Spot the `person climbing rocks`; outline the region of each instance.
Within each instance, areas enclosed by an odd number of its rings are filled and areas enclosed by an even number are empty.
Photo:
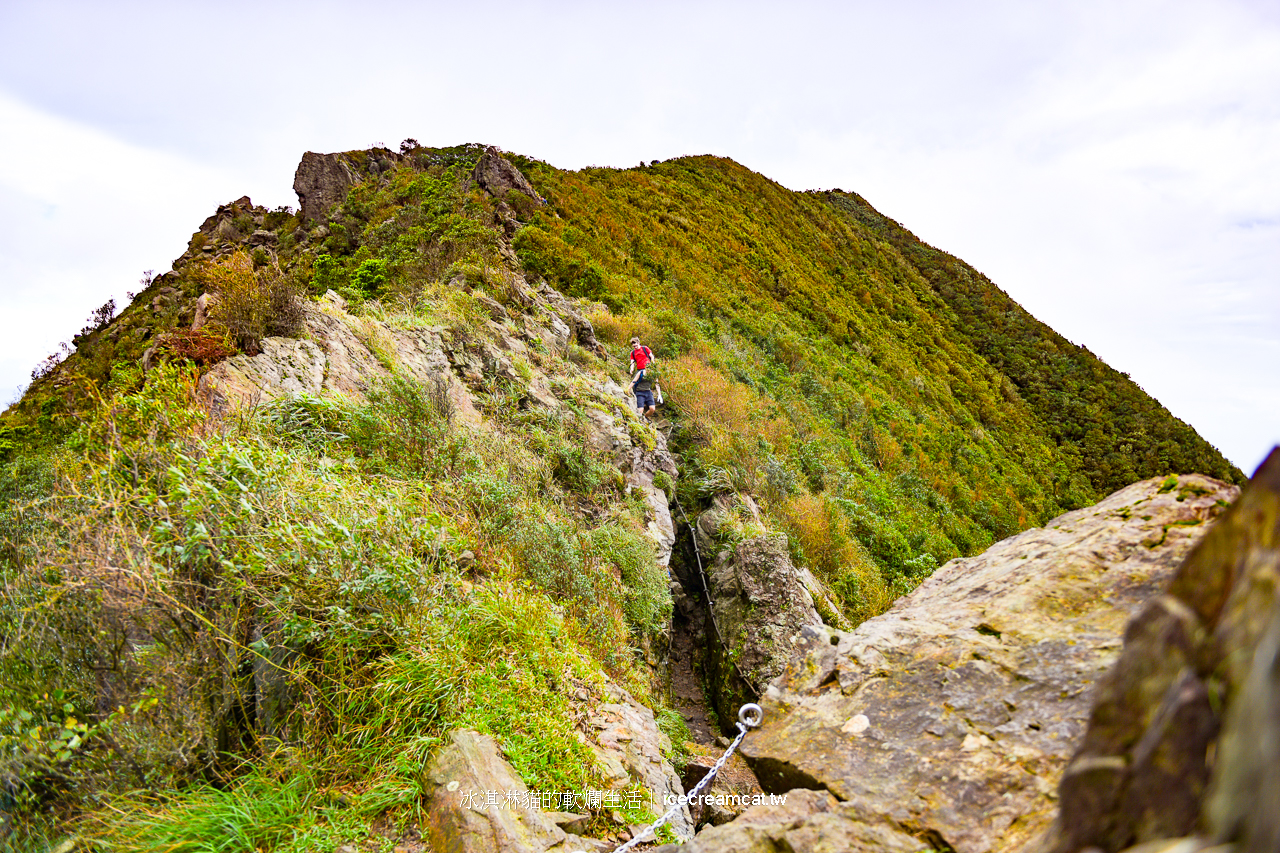
[[[648,419],[652,419],[656,412],[655,397],[650,365],[655,360],[652,352],[648,347],[641,344],[638,337],[633,337],[630,342],[632,347],[630,368],[632,372],[631,389],[636,401],[636,408]]]

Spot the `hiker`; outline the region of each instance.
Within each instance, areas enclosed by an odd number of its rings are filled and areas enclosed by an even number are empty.
[[[648,419],[652,419],[656,411],[651,364],[655,359],[649,347],[642,346],[638,337],[632,337],[631,342],[632,349],[630,367],[634,374],[631,383],[631,389],[636,399],[637,409]]]
[[[654,359],[652,352],[647,346],[642,346],[638,337],[633,337],[630,342],[632,347],[630,371],[633,373],[638,370],[643,374],[649,362]]]

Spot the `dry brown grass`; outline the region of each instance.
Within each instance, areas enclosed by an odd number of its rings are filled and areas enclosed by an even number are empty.
[[[240,251],[221,261],[204,263],[192,275],[219,298],[210,305],[210,323],[225,330],[234,344],[242,351],[251,355],[259,352],[262,339],[271,336],[296,336],[304,326],[301,292],[297,285],[275,264],[257,270],[249,255]]]
[[[847,518],[827,497],[801,493],[790,497],[777,508],[788,533],[804,553],[809,567],[841,600],[845,614],[856,623],[884,612],[892,602],[893,595],[870,555],[854,536]]]

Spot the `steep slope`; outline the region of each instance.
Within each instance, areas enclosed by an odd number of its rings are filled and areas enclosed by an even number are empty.
[[[857,620],[877,613],[948,559],[969,553],[1141,476],[1196,470],[1239,483],[1243,475],[1133,384],[1037,322],[972,270],[920,243],[851,194],[793,193],[723,158],[695,157],[626,170],[590,169],[571,174],[516,155],[480,175],[480,146],[305,156],[295,180],[304,211],[264,211],[243,198],[209,217],[171,273],[160,277],[109,327],[86,330],[68,361],[37,381],[0,427],[0,446],[30,445],[69,428],[116,366],[168,352],[211,362],[297,320],[267,312],[272,328],[242,329],[233,342],[191,337],[196,297],[218,283],[216,262],[244,250],[259,268],[278,268],[279,288],[318,293],[337,288],[359,310],[372,297],[374,306],[430,306],[450,298],[440,282],[464,272],[481,285],[495,268],[513,269],[598,305],[585,310],[616,357],[636,332],[658,351],[675,417],[674,443],[690,471],[684,494],[691,506],[726,488],[759,497],[767,527],[788,532],[792,558],[825,580],[844,613]],[[501,302],[503,284],[487,283]]]
[[[826,194],[827,201],[895,247],[954,313],[952,328],[1013,382],[1018,394],[1029,403],[1050,438],[1099,491],[1108,491],[1163,471],[1197,471],[1240,484],[1241,474],[1187,424],[1173,417],[1126,376],[1114,370],[1084,348],[1072,344],[1026,312],[984,276],[961,261],[922,242],[896,222],[880,214],[858,195],[836,191]]]
[[[999,335],[979,336],[900,249],[826,196],[790,192],[728,160],[702,156],[632,169],[567,171],[479,146],[405,147],[303,157],[294,181],[303,210],[265,210],[242,197],[206,219],[182,256],[114,319],[87,326],[66,361],[48,367],[0,423],[4,599],[0,663],[8,785],[27,815],[115,795],[124,820],[91,810],[86,826],[137,850],[175,842],[175,826],[218,820],[219,787],[270,791],[289,832],[302,820],[318,845],[350,840],[384,810],[403,815],[424,798],[448,798],[449,749],[485,757],[487,779],[518,779],[535,791],[602,789],[638,797],[629,809],[592,802],[581,820],[606,837],[653,812],[665,782],[640,770],[677,757],[654,730],[642,755],[607,732],[661,723],[678,750],[683,726],[661,703],[672,604],[665,568],[692,577],[666,501],[677,496],[694,516],[715,602],[673,589],[694,622],[701,606],[734,628],[703,673],[721,712],[774,675],[790,650],[781,627],[759,625],[744,567],[761,564],[795,586],[775,608],[791,622],[852,626],[881,612],[943,564],[1097,496],[1091,444],[1067,443],[1018,383],[1030,374],[1001,372]],[[669,404],[661,432],[637,419],[625,398],[625,342],[637,333],[654,349]],[[1090,401],[1090,435],[1116,450],[1123,408]],[[160,791],[209,782],[153,819],[127,789]],[[1174,434],[1166,412],[1143,396],[1147,435]],[[317,806],[339,798],[357,807],[347,818]],[[1135,471],[1185,458],[1142,454]],[[565,842],[558,826],[538,824],[549,846]],[[1098,370],[1104,403],[1115,377]]]
[[[524,266],[571,293],[605,301],[629,330],[640,330],[671,363],[669,396],[682,417],[673,440],[694,473],[761,497],[771,524],[790,533],[797,559],[824,575],[852,613],[866,615],[884,606],[865,601],[867,572],[854,579],[834,565],[851,566],[868,557],[894,592],[906,591],[933,567],[1144,476],[1198,469],[1237,483],[1243,475],[1132,383],[1048,330],[981,277],[960,294],[991,309],[956,311],[944,289],[922,276],[921,245],[896,230],[888,241],[881,220],[863,204],[853,216],[841,195],[793,193],[727,159],[698,156],[626,170],[588,169],[572,174],[518,158],[552,210],[535,212],[514,240]],[[1061,353],[1042,374],[1022,350]]]

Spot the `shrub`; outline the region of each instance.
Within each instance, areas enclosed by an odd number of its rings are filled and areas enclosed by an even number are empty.
[[[194,330],[184,328],[174,329],[159,336],[156,343],[156,354],[162,358],[177,359],[187,359],[199,365],[211,365],[228,357],[236,352],[236,347],[229,337],[229,333],[225,328],[220,326],[213,328],[207,326]]]
[[[351,276],[351,286],[367,297],[376,296],[382,289],[387,280],[387,262],[382,259],[368,259],[363,261]]]
[[[378,383],[368,392],[369,404],[355,410],[351,420],[350,434],[357,450],[370,459],[379,461],[389,470],[411,475],[440,476],[453,470],[461,459],[465,446],[462,436],[450,429],[455,412],[446,381],[438,377],[425,383],[399,373]]]
[[[313,288],[316,293],[322,293],[331,289],[337,291],[347,286],[347,278],[340,265],[331,255],[326,252],[318,255],[313,262]]]
[[[313,448],[320,448],[337,441],[346,439],[351,428],[352,406],[344,399],[323,398],[303,393],[276,398],[258,409],[259,416],[275,435],[287,442]]]
[[[210,306],[210,321],[226,329],[232,341],[242,351],[251,355],[259,352],[262,339],[269,336],[297,336],[303,328],[304,315],[299,287],[275,265],[256,271],[251,258],[243,252],[237,252],[225,261],[202,264],[193,275],[220,298]]]
[[[642,341],[650,341],[654,339],[655,325],[646,317],[626,314],[618,315],[605,309],[591,314],[589,317],[598,339],[621,350],[626,349],[622,354],[624,359],[629,352],[629,341],[632,336],[640,337]]]
[[[846,515],[831,500],[808,494],[799,494],[786,499],[779,508],[791,545],[793,559],[808,566],[838,598],[845,616],[855,624],[883,612],[894,596],[878,568],[856,537],[853,527]]]

